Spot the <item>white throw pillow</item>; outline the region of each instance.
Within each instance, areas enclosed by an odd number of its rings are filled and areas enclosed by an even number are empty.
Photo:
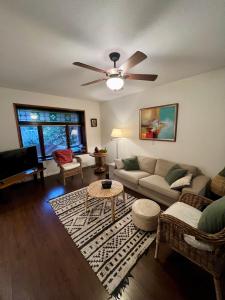
[[[115,164],[117,169],[123,169],[124,168],[124,164],[122,160],[123,159],[115,159]]]
[[[190,186],[191,184],[192,177],[193,175],[189,173],[189,174],[177,180],[170,185],[170,188],[173,189],[178,190],[183,188],[186,187]]]

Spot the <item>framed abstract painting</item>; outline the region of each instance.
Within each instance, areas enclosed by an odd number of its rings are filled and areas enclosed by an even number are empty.
[[[169,141],[175,142],[176,140],[177,123],[178,111],[178,103],[166,105],[159,106],[140,109],[140,125],[139,138],[143,140]]]

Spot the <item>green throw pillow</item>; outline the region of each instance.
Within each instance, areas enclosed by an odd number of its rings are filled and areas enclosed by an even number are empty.
[[[133,157],[135,158],[122,159],[122,160],[124,164],[124,169],[127,170],[139,170],[139,165],[137,157]]]
[[[178,165],[173,166],[171,169],[170,169],[165,177],[165,179],[168,183],[170,185],[177,180],[183,177],[187,174],[187,170],[180,168],[180,166]]]
[[[206,207],[202,213],[198,225],[198,229],[211,234],[216,233],[222,230],[225,226],[225,196],[215,201]]]
[[[223,177],[225,177],[225,167],[223,170],[219,172],[219,175]]]

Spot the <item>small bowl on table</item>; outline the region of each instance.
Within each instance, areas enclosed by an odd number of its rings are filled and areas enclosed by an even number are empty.
[[[102,183],[102,188],[105,189],[110,189],[112,185],[112,180],[103,180]]]

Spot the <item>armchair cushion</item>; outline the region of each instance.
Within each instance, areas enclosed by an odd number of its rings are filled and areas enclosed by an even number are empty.
[[[71,170],[75,168],[80,167],[80,162],[79,164],[75,158],[74,158],[72,162],[68,163],[66,163],[61,166],[64,171],[66,171]]]
[[[211,234],[216,233],[222,230],[225,226],[225,196],[213,202],[205,208],[200,219],[198,223],[198,229],[199,229],[206,232]]]
[[[181,202],[176,202],[163,212],[163,214],[167,214],[173,216],[178,219],[184,222],[193,227],[195,227],[196,223],[198,223],[202,213],[201,211],[185,203]]]
[[[195,228],[197,228],[199,220],[202,214],[203,213],[199,210],[185,203],[181,202],[176,202],[167,209],[163,214],[167,214],[172,216]],[[212,246],[206,243],[196,240],[195,237],[190,235],[184,234],[184,238],[185,242],[191,246],[200,250],[210,251],[214,250]]]

